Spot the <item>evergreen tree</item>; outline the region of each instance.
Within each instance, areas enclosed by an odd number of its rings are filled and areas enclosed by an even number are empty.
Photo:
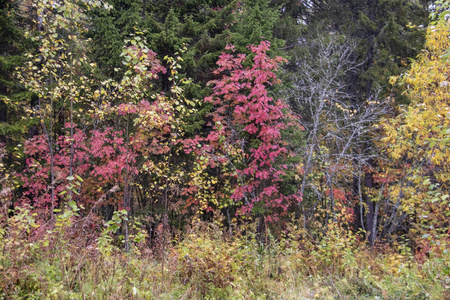
[[[119,29],[115,26],[113,17],[109,10],[103,9],[96,9],[94,13],[96,15],[93,19],[93,24],[96,29],[95,34],[90,34],[92,41],[92,49],[94,54],[94,58],[107,75],[114,76],[118,67],[120,67],[121,63],[120,54],[122,53],[122,49],[124,45]]]
[[[0,78],[0,122],[7,122],[7,107],[4,101],[3,96],[8,95],[8,90],[12,84],[8,75],[11,70],[11,65],[14,65],[10,56],[10,52],[15,41],[15,36],[17,32],[17,29],[14,25],[13,20],[11,16],[11,9],[12,1],[2,0],[0,3],[0,67],[1,71]]]
[[[93,29],[89,31],[89,37],[91,37],[93,42],[92,44],[93,58],[98,62],[100,67],[107,76],[112,76],[117,79],[123,73],[119,70],[122,66],[121,54],[125,43],[124,41],[129,38],[129,35],[142,30],[143,20],[142,11],[143,13],[142,1],[132,0],[108,0],[107,5],[95,9],[90,13],[93,21]]]
[[[123,46],[123,39],[136,30],[144,32],[150,47],[156,52],[161,60],[167,56],[171,57],[185,44],[188,50],[183,53],[183,68],[182,73],[200,85],[186,92],[200,98],[210,94],[209,89],[205,89],[205,84],[213,78],[211,73],[220,54],[228,43],[233,43],[238,47],[240,52],[250,53],[246,46],[250,44],[256,44],[263,40],[268,40],[277,54],[283,54],[279,49],[285,44],[283,39],[289,38],[291,44],[296,38],[297,26],[290,27],[296,29],[288,35],[280,33],[285,29],[275,29],[277,22],[287,28],[295,23],[294,17],[290,17],[288,22],[281,20],[287,15],[279,13],[284,10],[281,4],[265,0],[248,0],[244,1],[230,0],[165,1],[160,0],[145,2],[134,0],[109,0],[112,9],[97,9],[92,15],[94,22],[94,27],[90,34],[93,39],[93,55],[108,76],[114,74],[114,70],[121,67],[119,55]],[[169,86],[166,78],[162,77],[161,88],[165,89]],[[274,32],[278,32],[275,37]]]
[[[275,48],[280,47],[283,43],[281,40],[273,38],[273,34],[274,26],[279,16],[279,11],[276,9],[269,8],[269,2],[265,0],[247,0],[242,2],[242,5],[239,5],[237,15],[236,25],[233,29],[234,36],[233,38],[235,45],[244,48],[250,44],[257,44],[264,40],[270,41]]]
[[[24,38],[22,27],[30,21],[30,16],[19,14],[19,2],[14,0],[0,0],[0,142],[6,142],[11,143],[11,138],[20,138],[33,123],[28,120],[22,120],[21,116],[23,112],[18,108],[30,100],[30,94],[23,91],[14,76],[14,70],[24,62],[23,52],[31,47],[31,45],[28,40]]]
[[[306,29],[306,24],[305,20],[306,16],[306,9],[301,0],[272,0],[270,7],[279,11],[279,17],[274,25],[273,32],[275,38],[283,40],[285,43],[283,49],[288,56],[298,43],[299,39],[303,36]]]
[[[389,91],[388,81],[390,76],[400,74],[406,67],[409,59],[415,56],[422,47],[424,40],[424,32],[423,27],[427,25],[428,17],[428,7],[429,1],[391,0],[387,1],[371,0],[358,1],[354,0],[335,0],[333,1],[317,1],[309,27],[332,33],[342,34],[357,41],[359,45],[357,53],[359,60],[364,61],[364,65],[360,72],[351,81],[355,83],[352,89],[356,101],[360,102],[373,96],[374,92],[381,89],[385,92]]]

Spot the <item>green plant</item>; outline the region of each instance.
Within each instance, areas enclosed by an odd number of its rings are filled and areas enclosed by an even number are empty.
[[[239,275],[238,272],[244,265],[241,240],[237,239],[228,242],[222,235],[220,231],[215,232],[210,230],[203,232],[196,228],[178,245],[176,255],[179,265],[179,274],[183,284],[190,284],[200,290],[203,295],[207,294],[209,290],[223,289],[233,284]]]

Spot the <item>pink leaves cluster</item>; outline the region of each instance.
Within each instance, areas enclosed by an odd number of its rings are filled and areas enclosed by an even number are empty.
[[[145,100],[134,103],[136,98],[144,97],[152,86],[150,80],[157,79],[160,72],[165,73],[165,69],[157,58],[156,53],[146,47],[140,42],[132,41],[132,45],[126,48],[123,54],[124,62],[129,68],[122,81],[111,85],[118,87],[116,93],[108,96],[130,101],[113,107],[109,104],[103,108],[102,115],[113,117],[107,124],[112,124],[127,124],[128,128],[106,127],[102,120],[96,120],[96,130],[81,130],[73,124],[66,124],[65,133],[55,137],[56,141],[49,145],[49,136],[45,135],[38,136],[26,142],[24,151],[29,157],[26,161],[26,167],[23,173],[19,175],[25,189],[21,202],[31,204],[37,208],[52,209],[51,204],[55,207],[66,200],[70,189],[73,199],[87,207],[101,199],[111,190],[115,191],[115,195],[109,195],[110,201],[123,206],[123,191],[130,185],[130,179],[138,175],[137,159],[145,166],[152,166],[152,161],[142,162],[143,157],[168,152],[167,146],[161,144],[165,143],[173,121],[173,109],[164,95],[156,95],[156,100],[151,103]],[[69,133],[72,127],[74,134],[72,139]]]
[[[73,175],[81,178],[82,182],[78,179],[69,180],[71,159],[71,139],[69,134],[59,136],[56,142],[56,150],[54,156],[54,181],[51,183],[51,157],[47,140],[43,134],[25,142],[25,153],[29,156],[26,161],[25,172],[19,175],[26,190],[23,194],[22,203],[27,203],[39,208],[50,208],[51,200],[51,184],[55,189],[56,197],[55,206],[58,206],[62,199],[67,196],[64,192],[72,181],[77,180],[80,184],[75,187],[74,198],[86,206],[90,206],[106,192],[105,188],[110,188],[116,185],[120,185],[123,179],[121,175],[128,163],[135,160],[136,154],[126,151],[122,131],[116,131],[110,127],[100,130],[93,130],[86,132],[78,128],[74,128],[73,145],[73,157],[72,161]],[[66,124],[66,129],[70,129],[70,124]]]
[[[153,103],[144,100],[136,104],[121,104],[111,112],[120,117],[129,117],[140,125],[132,135],[125,139],[126,134],[124,130],[119,130],[109,127],[86,131],[74,127],[73,146],[73,154],[71,150],[70,123],[66,124],[67,133],[57,138],[53,162],[55,179],[51,183],[51,156],[47,139],[45,135],[40,135],[26,142],[25,147],[25,153],[29,156],[26,161],[26,167],[23,173],[19,175],[25,189],[21,203],[27,203],[37,208],[51,208],[51,185],[55,188],[56,198],[53,205],[58,206],[67,195],[68,186],[76,181],[81,184],[76,187],[73,198],[88,208],[105,195],[108,190],[116,186],[122,189],[126,184],[125,179],[139,175],[137,160],[149,155],[166,153],[169,149],[163,143],[171,129],[171,116],[172,107],[160,99],[161,97]],[[122,206],[123,192],[120,191],[110,197],[110,202]],[[68,180],[72,160],[73,176],[76,179]],[[152,165],[151,161],[142,164]],[[81,180],[77,179],[77,175]]]
[[[270,58],[267,53],[270,47],[270,42],[264,41],[257,45],[253,45],[249,47],[252,53],[252,63],[250,67],[243,67],[248,57],[243,54],[235,54],[234,46],[228,45],[226,49],[232,53],[222,53],[218,62],[218,68],[214,74],[222,74],[221,79],[211,82],[215,85],[213,94],[205,100],[214,104],[217,110],[212,114],[215,127],[205,140],[210,144],[206,150],[216,153],[227,152],[225,145],[242,145],[240,151],[245,160],[242,167],[236,170],[236,178],[245,180],[236,180],[236,187],[231,197],[236,201],[241,201],[245,203],[241,210],[242,213],[250,212],[256,203],[262,203],[266,210],[275,217],[275,211],[285,212],[289,206],[301,200],[298,195],[283,195],[280,190],[280,184],[283,179],[284,172],[276,167],[276,162],[288,153],[281,138],[281,132],[286,126],[286,118],[282,111],[288,109],[285,103],[279,99],[275,99],[268,94],[268,87],[279,83],[275,72],[284,59],[280,57]]]

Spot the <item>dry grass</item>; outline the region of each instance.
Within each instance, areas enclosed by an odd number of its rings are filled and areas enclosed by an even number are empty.
[[[428,253],[429,257],[423,262],[418,262],[405,247],[369,249],[350,234],[342,232],[317,243],[308,238],[298,238],[306,235],[296,228],[280,239],[269,238],[263,243],[248,229],[245,235],[239,234],[231,236],[212,224],[198,223],[188,230],[181,242],[171,241],[168,233],[150,248],[145,240],[134,244],[130,253],[123,253],[120,241],[107,230],[95,238],[80,235],[81,221],[75,222],[74,214],[68,214],[63,218],[58,218],[50,231],[36,233],[38,228],[29,212],[24,210],[8,220],[1,226],[0,283],[0,298],[5,299],[444,299],[450,297],[449,263],[450,257],[446,248],[442,252]]]

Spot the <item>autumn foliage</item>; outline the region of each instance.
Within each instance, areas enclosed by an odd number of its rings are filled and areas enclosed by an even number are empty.
[[[283,159],[289,154],[280,132],[288,126],[289,109],[283,101],[270,96],[269,88],[279,83],[276,74],[280,63],[286,60],[280,57],[270,58],[267,53],[270,46],[269,42],[265,41],[257,45],[248,46],[252,53],[249,57],[243,54],[236,54],[232,45],[227,46],[228,53],[222,53],[217,63],[219,67],[213,72],[222,78],[209,83],[214,86],[212,95],[204,99],[214,105],[214,112],[210,114],[211,120],[209,126],[213,128],[206,137],[188,141],[192,148],[187,150],[207,160],[205,164],[214,169],[219,168],[228,170],[225,180],[231,183],[225,196],[230,198],[240,206],[239,212],[245,214],[250,213],[256,206],[259,210],[269,221],[286,212],[288,208],[300,201],[299,195],[284,195],[280,189],[280,184],[283,180],[284,171],[287,167],[283,163]]]
[[[22,62],[11,75],[26,102],[0,96],[0,108],[6,107],[15,119],[7,134],[0,133],[0,279],[0,298],[187,299],[257,299],[336,298],[437,299],[449,297],[450,193],[450,71],[448,1],[436,1],[436,18],[427,29],[424,50],[409,65],[391,40],[381,35],[395,31],[396,22],[384,26],[378,11],[398,2],[384,1],[372,15],[360,11],[355,27],[365,31],[353,35],[331,18],[320,34],[297,36],[284,46],[279,37],[285,33],[277,14],[307,23],[343,1],[331,1],[322,7],[310,0],[311,9],[288,1],[180,1],[180,7],[170,7],[163,1],[86,1],[31,1],[17,3],[18,12],[32,16],[20,29],[28,45]],[[399,74],[401,67],[405,72],[391,79],[392,86],[380,87],[390,74]],[[101,46],[102,33],[116,43]],[[292,47],[291,62],[279,55]],[[355,38],[371,39],[361,46]],[[164,17],[152,13],[164,11]]]
[[[450,100],[448,96],[450,79],[449,66],[449,55],[450,43],[448,37],[450,25],[448,18],[443,15],[436,20],[427,30],[427,38],[424,50],[412,64],[408,74],[403,78],[392,78],[392,81],[407,85],[406,94],[411,98],[411,104],[395,118],[386,121],[383,127],[385,134],[383,140],[385,148],[389,155],[390,163],[384,166],[384,173],[380,181],[389,183],[389,193],[398,199],[399,206],[410,224],[410,236],[420,245],[419,254],[423,259],[424,253],[428,253],[432,248],[441,248],[442,239],[449,241],[450,225],[449,220],[450,212],[449,185],[450,147]]]

